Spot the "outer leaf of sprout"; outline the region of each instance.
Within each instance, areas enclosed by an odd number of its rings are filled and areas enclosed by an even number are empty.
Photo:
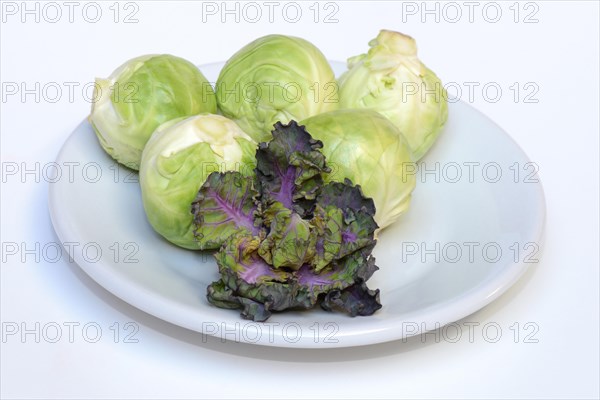
[[[364,108],[379,112],[391,120],[405,137],[416,160],[420,159],[434,143],[441,131],[448,117],[447,94],[436,74],[424,65],[417,56],[417,48],[415,39],[397,32],[382,30],[377,37],[369,43],[370,48],[368,53],[348,59],[348,70],[340,78],[340,108]]]
[[[184,59],[170,55],[145,55],[128,61],[115,70],[109,78],[96,80],[94,99],[89,120],[104,150],[117,161],[134,170],[139,169],[143,149],[154,131],[161,124],[176,118],[191,116],[201,113],[216,113],[216,101],[213,89],[198,68]]]

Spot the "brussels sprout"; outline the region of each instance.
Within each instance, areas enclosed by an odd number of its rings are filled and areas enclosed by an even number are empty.
[[[295,37],[279,35],[270,35],[258,39],[248,44],[231,57],[222,69],[216,85],[217,104],[224,115],[235,120],[241,128],[258,142],[271,140],[270,132],[276,122],[286,123],[293,119],[297,121],[317,114],[338,108],[337,85],[333,71],[322,53],[308,41]]]
[[[158,127],[149,140],[143,152],[139,175],[144,208],[149,222],[157,232],[176,245],[190,249],[198,249],[199,246],[194,236],[193,216],[191,212],[192,204],[199,189],[212,172],[235,170],[245,175],[251,175],[255,164],[255,155],[257,144],[232,121],[220,115],[203,114],[186,118],[179,118],[165,123]]]
[[[435,141],[447,119],[447,95],[438,77],[417,58],[417,49],[415,39],[397,32],[382,30],[376,39],[371,41],[368,53],[348,59],[348,70],[339,78],[340,90],[340,108],[366,108],[379,112],[390,119],[406,138],[416,160],[420,159],[429,149]]]
[[[138,170],[143,149],[150,136],[159,125],[175,118],[190,116],[205,112],[216,113],[216,101],[213,89],[198,68],[184,59],[170,55],[145,55],[128,61],[115,70],[109,78],[96,80],[94,100],[89,120],[93,127],[104,150],[117,161],[134,170]]]
[[[370,110],[359,109],[355,110],[339,110],[314,116],[301,122],[313,137],[323,142],[322,151],[332,172],[324,177],[326,182],[333,181],[343,182],[346,177],[362,187],[364,195],[373,199],[376,209],[375,219],[381,230],[392,223],[409,207],[411,193],[415,186],[414,164],[408,144],[396,127],[385,116]]]

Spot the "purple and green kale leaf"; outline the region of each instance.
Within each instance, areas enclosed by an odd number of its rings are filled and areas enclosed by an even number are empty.
[[[320,150],[322,143],[314,139],[303,127],[292,121],[286,125],[276,123],[270,143],[261,143],[256,153],[257,165],[254,178],[231,172],[211,174],[200,190],[192,208],[198,241],[203,249],[219,249],[215,255],[221,278],[207,288],[208,301],[219,308],[241,309],[241,317],[263,322],[274,313],[290,309],[308,309],[320,305],[323,310],[343,310],[352,316],[369,315],[381,308],[378,290],[373,291],[366,286],[366,282],[377,269],[372,251],[376,243],[374,232],[378,227],[374,220],[375,208],[373,201],[364,196],[359,186],[355,186],[348,180],[342,183],[323,183],[323,174],[330,171]]]
[[[255,213],[257,209],[254,198],[259,195],[253,186],[253,181],[251,177],[245,177],[238,172],[230,171],[224,173],[216,172],[211,173],[199,190],[195,200],[192,204],[192,210],[195,226],[195,236],[202,250],[210,250],[219,249],[228,237],[240,231],[248,231],[254,234],[258,234],[261,228],[255,224]]]

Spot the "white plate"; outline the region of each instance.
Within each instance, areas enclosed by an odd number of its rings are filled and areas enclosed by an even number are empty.
[[[170,244],[153,232],[144,215],[137,175],[119,166],[103,152],[89,124],[83,121],[65,143],[56,161],[63,173],[50,187],[49,208],[56,233],[78,265],[98,283],[125,301],[161,319],[202,333],[232,340],[263,345],[306,348],[358,346],[400,339],[456,321],[487,305],[510,287],[539,255],[545,217],[545,204],[542,188],[526,155],[501,128],[465,103],[450,103],[448,123],[439,140],[420,165],[420,171],[438,169],[439,180],[433,172],[425,174],[417,173],[417,184],[410,209],[400,220],[381,234],[374,253],[380,268],[369,282],[369,287],[380,289],[383,308],[372,316],[352,318],[340,313],[329,313],[318,308],[309,311],[274,314],[265,324],[242,320],[238,311],[213,307],[205,300],[206,286],[218,278],[217,265],[209,254],[183,250]],[[207,78],[214,82],[223,63],[200,67]],[[343,64],[336,63],[334,69],[343,70]],[[495,183],[498,169],[502,175]]]

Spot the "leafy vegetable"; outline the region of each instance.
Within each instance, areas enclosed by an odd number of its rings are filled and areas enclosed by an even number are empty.
[[[375,213],[375,207],[372,199],[363,197],[360,186],[352,186],[351,180],[345,179],[344,183],[332,182],[325,186],[322,192],[318,197],[317,202],[321,207],[325,207],[326,212],[335,212],[335,210],[341,210],[342,223],[336,217],[336,222],[342,237],[341,245],[338,254],[339,257],[346,256],[363,247],[370,245],[375,231],[378,227],[373,217]]]
[[[373,199],[376,210],[375,219],[381,229],[391,225],[408,208],[412,192],[416,182],[411,154],[408,144],[395,126],[386,118],[380,114],[370,110],[359,109],[355,110],[339,110],[315,116],[300,122],[324,144],[323,150],[332,172],[324,175],[325,182],[336,181],[342,182],[347,178],[356,184],[360,185],[365,195]],[[343,195],[341,191],[327,195],[333,198]]]
[[[210,114],[202,114],[186,118],[181,118],[170,121],[160,126],[151,137],[144,149],[140,169],[140,180],[143,202],[148,220],[156,231],[174,244],[190,249],[217,249],[221,243],[220,235],[230,236],[231,230],[222,221],[233,216],[224,213],[230,211],[221,209],[222,205],[219,201],[227,197],[229,193],[223,193],[225,182],[215,179],[207,182],[209,189],[204,200],[207,205],[196,217],[205,222],[197,233],[202,239],[197,241],[194,236],[195,227],[191,218],[190,205],[194,200],[199,188],[214,171],[237,170],[243,175],[251,175],[255,164],[254,155],[257,144],[232,121],[222,116]],[[250,212],[253,206],[251,189],[251,185],[245,185],[243,179],[238,179],[234,185],[227,186],[227,190],[233,189],[244,192],[250,197],[246,202],[233,205],[231,211]],[[208,228],[218,223],[219,229]],[[212,245],[216,239],[218,244]]]
[[[257,194],[252,184],[252,179],[244,176],[240,173],[218,173],[211,173],[205,182],[192,205],[192,211],[196,228],[194,232],[201,249],[206,250],[218,249],[225,241],[229,237],[241,230],[245,230],[257,236],[261,230],[255,225],[254,216],[258,209],[253,200]]]
[[[348,59],[348,71],[340,77],[340,108],[365,108],[377,111],[391,120],[406,138],[416,161],[420,159],[434,143],[446,121],[448,116],[447,95],[439,78],[418,59],[416,41],[412,38],[397,32],[382,30],[377,37],[369,43],[370,48],[368,53]]]
[[[375,245],[374,232],[378,227],[373,218],[376,209],[372,200],[364,197],[359,186],[353,186],[350,180],[322,185],[322,175],[328,172],[324,156],[319,150],[323,145],[293,120],[288,125],[276,124],[271,142],[259,144],[255,179],[243,176],[238,172],[212,173],[201,187],[192,209],[200,243],[206,248],[221,247],[215,255],[221,278],[208,287],[207,298],[214,305],[224,308],[240,308],[242,317],[264,322],[273,312],[288,309],[309,309],[320,303],[325,310],[342,309],[353,315],[370,315],[380,308],[379,292],[369,290],[365,283],[377,268],[371,253]]]
[[[261,242],[258,251],[259,255],[266,261],[275,268],[286,267],[293,270],[297,270],[303,265],[308,262],[313,258],[317,239],[315,232],[311,228],[309,221],[302,219],[300,215],[285,207],[281,203],[274,204],[265,211],[266,216],[265,220],[270,221],[269,225],[270,231],[265,240]]]
[[[143,149],[155,129],[161,124],[176,118],[190,116],[205,112],[216,113],[216,101],[213,89],[198,68],[184,59],[170,55],[145,55],[128,61],[115,70],[109,78],[96,80],[94,99],[89,120],[104,150],[117,161],[134,170],[138,170]]]
[[[303,129],[299,127],[295,121],[291,121],[287,127],[278,122],[272,132],[273,140],[268,143],[260,143],[256,154],[257,166],[256,170],[257,178],[257,184],[261,193],[261,199],[264,208],[276,201],[281,203],[284,207],[292,209],[304,217],[310,214],[317,194],[323,183],[321,173],[331,171],[326,166],[325,158],[319,150],[324,145],[319,141],[315,140]]]
[[[236,53],[228,60],[220,73],[216,86],[217,103],[224,115],[235,120],[242,128],[258,142],[270,140],[269,134],[275,122],[280,121],[286,123],[293,119],[298,120],[324,112],[336,109],[338,105],[336,80],[333,71],[322,53],[308,41],[296,37],[280,35],[268,35],[251,42]]]

